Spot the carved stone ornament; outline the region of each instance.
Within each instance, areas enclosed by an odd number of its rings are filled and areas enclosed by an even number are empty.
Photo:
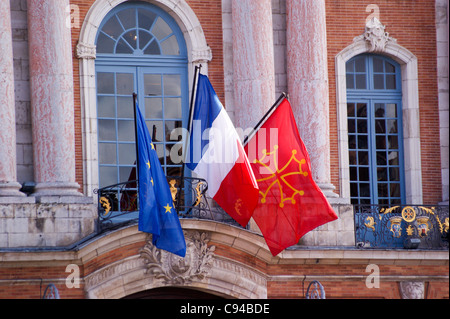
[[[195,233],[185,233],[186,243],[186,256],[183,258],[163,250],[156,248],[153,244],[150,235],[145,246],[140,252],[140,256],[144,259],[144,263],[146,268],[146,274],[151,274],[157,279],[162,279],[165,285],[185,285],[189,284],[194,280],[203,280],[210,272],[213,262],[215,246],[208,247],[209,238],[206,233],[193,232]]]
[[[403,299],[424,299],[424,296],[425,286],[424,282],[400,282],[400,290],[402,298]]]
[[[76,50],[77,58],[82,59],[96,59],[96,46],[89,45],[81,42],[80,41],[77,45]]]
[[[368,21],[365,27],[364,39],[367,41],[370,46],[369,52],[384,52],[389,41],[394,40],[389,37],[389,33],[385,31],[385,27],[380,21],[380,20],[375,17]]]

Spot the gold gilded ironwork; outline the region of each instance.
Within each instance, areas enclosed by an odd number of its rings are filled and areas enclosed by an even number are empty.
[[[170,186],[170,190],[173,202],[175,203],[178,190],[177,189],[175,186],[176,185],[176,181],[177,180],[173,179],[169,181]]]
[[[410,222],[409,223],[414,221],[416,217],[416,212],[414,208],[410,206],[406,206],[408,207],[404,207],[402,211],[402,217],[406,222]]]
[[[292,186],[285,178],[290,176],[297,175],[308,176],[308,172],[304,172],[301,166],[306,164],[306,160],[304,159],[299,160],[296,158],[297,150],[292,150],[292,155],[288,162],[281,168],[279,167],[278,158],[278,151],[279,146],[275,145],[273,151],[269,152],[266,149],[262,150],[262,158],[254,160],[254,163],[263,166],[270,174],[270,176],[261,179],[257,179],[257,182],[260,182],[273,180],[266,190],[260,190],[261,196],[262,194],[261,203],[266,203],[266,198],[270,190],[278,184],[280,199],[279,207],[284,208],[284,202],[289,201],[293,204],[297,203],[294,198],[297,194],[303,196],[305,191],[299,190]],[[296,171],[283,174],[293,161],[298,164],[298,170]],[[284,187],[291,189],[294,193],[289,197],[285,197]],[[264,161],[269,156],[273,156],[270,166],[265,164]]]
[[[401,229],[402,231],[401,224],[402,218],[397,216],[390,218],[391,225],[390,230],[395,238],[400,238],[401,236]]]
[[[426,237],[432,226],[430,225],[429,221],[429,217],[425,216],[419,216],[421,217],[417,217],[417,221],[418,225],[417,227],[419,234],[420,237]]]
[[[109,199],[105,197],[101,197],[99,201],[101,205],[104,209],[105,211],[103,215],[104,216],[108,215],[108,214],[111,210],[111,205]]]
[[[375,227],[373,226],[377,223],[374,220],[374,218],[369,216],[369,217],[366,218],[365,226],[368,228],[370,228],[374,231],[375,231]]]
[[[201,189],[201,186],[205,183],[201,182],[199,183],[198,183],[195,189],[196,193],[196,200],[193,206],[193,207],[197,207],[200,203],[203,196],[203,195],[200,189]]]
[[[406,230],[406,232],[408,236],[412,236],[414,233],[414,229],[410,224]]]

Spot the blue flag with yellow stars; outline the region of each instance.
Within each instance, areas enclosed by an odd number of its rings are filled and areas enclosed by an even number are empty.
[[[151,233],[153,243],[157,248],[162,249],[185,258],[186,250],[186,244],[183,232],[178,217],[177,213],[174,207],[171,192],[167,180],[160,163],[143,116],[136,102],[136,123],[138,150],[139,202],[139,217],[138,230],[144,232]]]

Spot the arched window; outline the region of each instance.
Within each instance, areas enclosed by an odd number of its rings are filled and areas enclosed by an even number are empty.
[[[400,66],[393,60],[381,56],[365,54],[354,57],[346,63],[347,102],[348,139],[351,203],[356,204],[369,204],[392,205],[405,204],[405,184],[402,119],[402,106],[401,73]]]
[[[166,175],[179,175],[182,163],[174,161],[170,154],[173,147],[181,142],[181,135],[172,133],[175,128],[186,127],[188,114],[188,100],[187,51],[182,32],[172,17],[160,8],[147,3],[134,2],[121,4],[108,13],[101,24],[96,38],[97,56],[95,63],[96,73],[99,186],[104,187],[133,179],[136,158],[132,92],[138,93],[138,103],[144,116]]]

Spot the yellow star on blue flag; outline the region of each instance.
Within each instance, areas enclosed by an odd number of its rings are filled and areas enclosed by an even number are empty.
[[[143,116],[136,101],[136,125],[138,158],[139,212],[139,217],[138,230],[144,232],[151,233],[153,243],[157,248],[165,250],[180,256],[184,257],[186,253],[186,245],[184,235],[177,215],[174,208],[171,192],[149,133]]]

